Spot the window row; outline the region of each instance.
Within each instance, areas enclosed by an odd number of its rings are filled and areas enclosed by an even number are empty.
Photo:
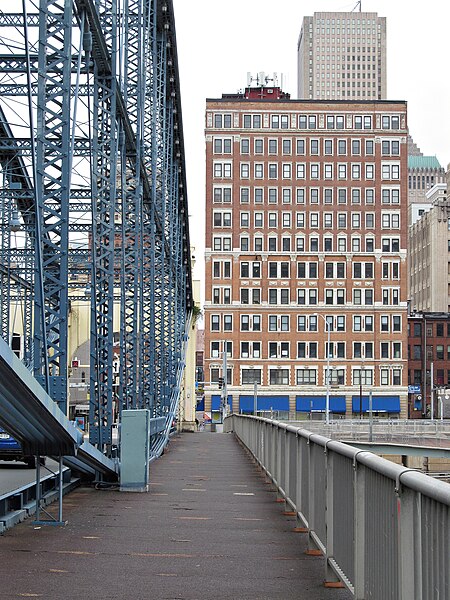
[[[326,305],[347,305],[348,303],[358,306],[362,305],[367,306],[371,306],[375,304],[375,290],[372,288],[353,288],[351,300],[347,296],[347,290],[340,288],[327,288],[322,291],[323,297],[319,296],[320,291],[316,288],[298,288],[296,291],[296,301],[291,296],[291,290],[288,288],[280,288],[269,288],[267,292],[267,303],[273,305],[290,305],[294,302],[300,306],[316,306],[321,300]],[[212,288],[212,304],[217,305],[224,305],[231,304],[232,298],[231,287],[220,286]],[[400,288],[382,288],[382,305],[387,306],[398,306],[400,303]],[[244,292],[243,296],[244,300],[249,296]],[[254,302],[259,304],[262,298],[259,295],[259,301]]]
[[[363,240],[360,235],[352,235],[349,242],[346,235],[339,234],[334,241],[333,236],[320,236],[312,235],[308,236],[300,235],[295,236],[295,244],[291,250],[298,253],[302,252],[315,253],[323,251],[343,253],[349,251],[354,253],[361,252],[372,252],[376,250],[380,250],[384,253],[400,253],[400,238],[392,237],[381,238],[381,248],[375,248],[375,238],[368,237]],[[217,252],[224,252],[233,251],[231,236],[213,236],[213,250]],[[239,248],[234,249],[245,253],[250,251],[250,237],[241,235]],[[275,237],[268,237],[268,250],[271,252],[276,252],[277,243]],[[290,246],[289,237],[282,238],[283,242],[284,251],[290,251],[286,246]],[[255,251],[262,251],[257,249],[262,238],[255,237]]]
[[[346,332],[349,325],[351,332],[374,332],[374,315],[368,315],[326,315],[322,330],[327,331],[329,326],[330,332]],[[319,325],[317,315],[277,315],[267,315],[267,331],[291,331],[291,322],[297,332],[317,332]],[[226,331],[230,332],[234,330],[233,325],[234,318],[238,320],[240,331],[262,331],[262,314],[243,314],[239,316],[231,314],[211,314],[210,319],[210,327],[212,332]],[[401,315],[379,315],[379,331],[383,333],[400,333],[402,329],[402,320]]]
[[[267,261],[267,275],[269,279],[290,279],[294,276],[298,279],[317,279],[319,275],[318,262],[310,261],[291,263],[291,261]],[[326,279],[346,279],[349,274],[346,262],[325,262],[320,276]],[[351,265],[351,278],[356,279],[374,279],[374,262],[365,262],[353,261]],[[241,278],[262,278],[262,261],[242,261],[239,268]],[[400,262],[381,262],[382,279],[390,278],[399,279],[400,273]],[[225,261],[221,269],[222,262],[213,261],[213,277],[231,277],[231,262]]]
[[[345,366],[333,366],[328,375],[328,369],[322,368],[322,381],[319,382],[319,367],[295,367],[295,379],[291,383],[291,369],[281,366],[268,367],[266,373],[266,384],[271,385],[321,385],[326,386],[328,382],[332,385],[354,385],[373,386],[375,373],[372,367],[363,369],[355,367],[350,370],[350,381],[347,381],[347,370]],[[394,366],[382,366],[378,367],[379,384],[385,386],[402,386],[402,367]],[[258,365],[252,368],[240,367],[240,380],[236,385],[245,385],[264,384],[263,376],[264,369]],[[217,367],[210,367],[210,380],[211,384],[218,383],[223,370]],[[227,384],[232,385],[232,368],[227,371]]]
[[[450,360],[450,345],[445,346],[442,344],[438,344],[434,346],[427,344],[426,351],[427,349],[427,360]],[[420,344],[415,344],[408,347],[408,358],[416,360],[421,360],[423,357],[423,353],[424,347]]]
[[[291,163],[270,163],[257,162],[253,163],[247,162],[241,162],[239,166],[239,173],[240,179],[262,179],[267,178],[271,180],[305,179],[314,180],[365,180],[373,181],[376,176],[376,165],[372,163]],[[213,161],[213,177],[221,179],[232,179],[232,162]],[[380,174],[382,180],[400,180],[400,165],[396,163],[382,163]]]
[[[337,115],[331,114],[324,117],[314,114],[276,113],[268,114],[270,113],[260,114],[245,113],[239,116],[240,120],[237,126],[247,129],[259,129],[266,128],[287,130],[288,129],[317,129],[340,130],[348,129],[363,130],[371,130],[373,127],[373,120],[371,115]],[[216,112],[214,116],[213,126],[217,129],[232,129],[232,114]],[[387,130],[396,130],[400,129],[400,115],[382,115],[381,120],[381,128]]]
[[[316,204],[332,205],[336,203],[341,205],[352,204],[360,204],[373,205],[379,202],[384,205],[400,205],[400,187],[382,187],[380,197],[378,199],[376,189],[369,187],[311,187],[256,187],[239,187],[239,200],[241,204],[248,204],[252,201],[256,204],[293,204],[291,203],[318,205]],[[232,187],[215,185],[212,192],[214,204],[232,204]]]
[[[287,138],[252,138],[240,138],[240,155],[247,155],[252,154],[263,155],[266,149],[269,155],[280,156],[278,155],[288,156],[294,154],[299,155],[322,156],[363,156],[375,156],[375,143],[373,139],[343,139]],[[215,137],[213,141],[213,154],[233,154],[233,141],[231,137]],[[381,140],[381,156],[400,156],[400,140]]]
[[[244,359],[252,358],[261,359],[315,359],[319,358],[319,343],[315,341],[299,341],[293,345],[295,349],[291,354],[291,343],[287,341],[267,341],[265,355],[262,354],[262,341],[241,341],[239,345],[239,358]],[[380,342],[378,358],[374,356],[374,342],[355,342],[351,344],[350,354],[347,356],[347,343],[342,341],[325,342],[322,352],[322,358],[339,359],[362,359],[387,358],[402,359],[402,342]],[[223,342],[213,340],[210,344],[210,359],[222,357]],[[227,357],[233,358],[232,342],[227,342]]]
[[[252,213],[245,211],[240,211],[239,218],[240,229],[247,229],[251,227],[260,228],[264,227],[264,216],[266,216],[268,228],[292,228],[301,229],[307,226],[311,229],[331,229],[335,227],[345,230],[350,224],[353,229],[364,227],[369,230],[377,227],[375,212],[342,212],[338,213],[321,211],[319,212],[311,211],[307,213],[301,212],[292,213],[288,211],[281,212],[270,211],[266,212],[256,211]],[[400,212],[396,211],[383,211],[381,215],[381,229],[399,229],[401,225]],[[232,211],[213,211],[213,226],[219,228],[232,227]],[[307,214],[309,219],[306,221]]]

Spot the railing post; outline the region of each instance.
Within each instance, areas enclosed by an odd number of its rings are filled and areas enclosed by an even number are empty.
[[[357,454],[354,458],[354,530],[355,534],[354,551],[354,559],[355,563],[354,568],[354,600],[365,600],[365,549],[366,545],[365,540],[366,536],[365,525],[365,512],[366,476],[365,467],[357,462]]]
[[[421,530],[422,526],[421,519],[421,498],[420,494],[411,489],[405,488],[398,482],[397,492],[398,496],[397,500],[398,538],[398,561],[399,569],[398,586],[399,584],[398,596],[399,600],[420,600],[422,596],[422,549]]]
[[[312,482],[314,481],[314,472],[317,467],[314,460],[315,452],[312,451],[312,445],[310,440],[308,440],[308,466],[309,474],[308,478],[309,482],[309,503],[308,526],[309,530],[308,535],[308,549],[306,550],[306,554],[315,556],[322,555],[322,551],[319,548],[312,534],[316,532],[316,504],[315,500],[316,490],[315,486]]]
[[[334,453],[329,451],[328,446],[325,447],[326,457],[326,538],[325,542],[326,546],[325,577],[324,586],[331,588],[344,587],[344,585],[340,580],[331,566],[331,561],[334,557],[334,498],[335,494],[334,487]]]

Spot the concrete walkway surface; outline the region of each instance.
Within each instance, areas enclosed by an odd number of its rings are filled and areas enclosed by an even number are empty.
[[[150,465],[150,493],[126,493],[113,489],[80,488],[64,498],[63,516],[69,523],[64,527],[35,527],[28,521],[5,533],[0,539],[0,599],[5,600],[24,598],[44,598],[48,600],[220,600],[224,599],[243,600],[350,600],[351,594],[346,590],[324,589],[324,558],[306,556],[307,534],[294,532],[295,518],[283,514],[284,505],[276,502],[276,494],[232,434],[198,432],[174,436],[165,455]]]

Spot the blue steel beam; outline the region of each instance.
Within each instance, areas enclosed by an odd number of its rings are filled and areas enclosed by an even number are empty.
[[[152,418],[164,419],[166,426],[154,431],[154,448],[164,442],[179,396],[188,318],[192,305],[188,219],[181,110],[177,64],[175,28],[172,1],[159,0],[75,0],[70,2],[40,0],[40,15],[0,14],[0,28],[39,28],[29,45],[3,55],[0,40],[0,72],[4,75],[0,89],[0,110],[4,105],[12,116],[17,96],[27,94],[29,103],[38,106],[37,174],[34,179],[32,169],[35,133],[28,138],[0,133],[0,163],[14,158],[17,178],[17,156],[23,161],[21,179],[30,182],[10,194],[10,179],[0,193],[1,211],[8,215],[14,194],[30,245],[36,237],[36,246],[13,247],[8,246],[1,257],[0,272],[3,287],[11,289],[7,306],[12,304],[11,293],[22,302],[33,279],[30,268],[36,267],[36,295],[27,294],[35,308],[36,376],[50,381],[50,391],[61,403],[67,386],[67,292],[73,275],[86,275],[91,261],[91,439],[101,451],[110,452],[112,439],[114,375],[112,371],[113,311],[120,310],[121,352],[120,406],[150,408]],[[69,247],[71,236],[84,236],[85,244],[80,250]],[[85,165],[81,176],[75,182],[74,160]],[[6,262],[18,258],[18,272],[7,271]],[[90,225],[81,214],[86,211],[92,217]],[[78,102],[82,116],[75,113]]]
[[[69,87],[71,66],[72,6],[66,2],[63,11],[59,0],[40,0],[39,42],[39,65],[37,109],[36,162],[36,234],[34,337],[34,375],[59,405],[63,412],[67,412],[67,334],[68,312],[68,231],[71,170],[70,143],[70,91]]]

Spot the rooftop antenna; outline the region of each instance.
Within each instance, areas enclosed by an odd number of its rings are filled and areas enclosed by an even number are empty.
[[[360,13],[362,8],[361,6],[362,0],[358,0],[358,1],[354,7],[351,12],[355,11],[355,8],[356,10],[359,5],[359,11]]]

